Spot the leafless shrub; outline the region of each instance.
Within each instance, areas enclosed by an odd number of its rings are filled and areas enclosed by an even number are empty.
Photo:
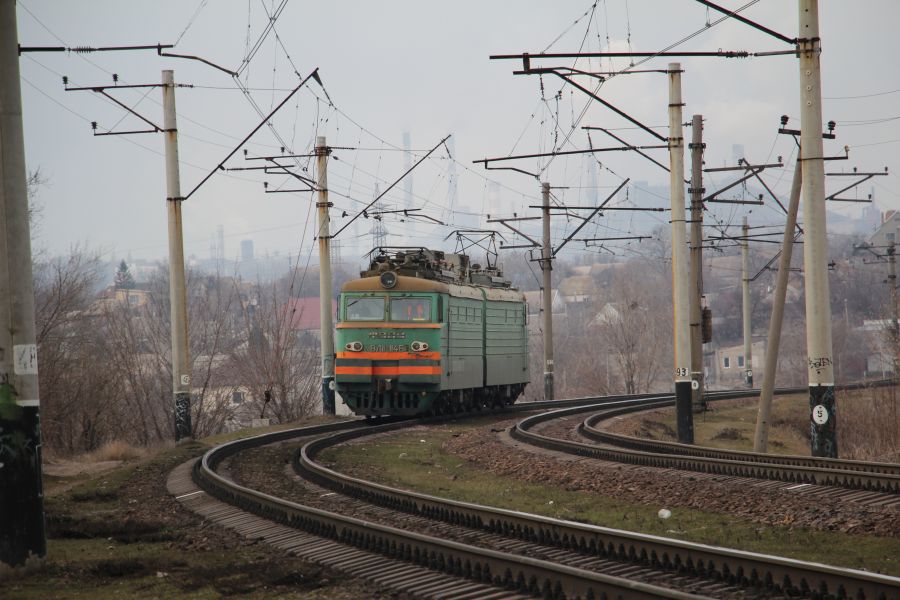
[[[900,394],[895,386],[888,387],[872,387],[852,391],[838,392],[837,397],[838,450],[841,458],[895,462],[900,462]]]
[[[265,285],[258,282],[248,289],[248,300],[242,304],[238,328],[241,340],[231,354],[231,367],[250,391],[251,401],[258,414],[279,422],[288,422],[310,414],[319,406],[319,349],[317,343],[303,343],[292,326],[297,315],[292,315],[288,307],[288,295],[275,283]]]

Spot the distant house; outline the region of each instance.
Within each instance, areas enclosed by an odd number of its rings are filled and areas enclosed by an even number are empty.
[[[559,292],[562,294],[566,304],[573,304],[586,302],[590,301],[596,292],[595,284],[593,278],[588,274],[584,275],[576,275],[564,278],[559,285]]]
[[[112,284],[101,292],[85,311],[85,314],[89,316],[98,316],[103,314],[112,309],[124,306],[133,309],[145,307],[151,300],[151,293],[144,284],[139,284],[133,288],[128,289],[124,288],[115,288]]]
[[[119,303],[128,305],[131,308],[139,308],[144,306],[149,303],[151,296],[151,292],[147,289],[141,289],[136,287],[131,289],[118,288],[114,289],[114,299]]]
[[[593,318],[590,324],[593,326],[598,326],[611,323],[615,323],[621,320],[621,314],[614,303],[606,303]]]
[[[539,315],[542,303],[542,291],[536,290],[534,291],[528,291],[524,292],[529,315]],[[558,289],[553,289],[551,292],[552,314],[565,314],[565,302]]]
[[[896,211],[887,211],[881,224],[869,238],[869,243],[873,246],[880,246],[884,247],[899,241],[898,236],[898,229],[900,229],[900,212]]]
[[[205,355],[197,356],[192,367],[195,375],[191,391],[192,402],[209,415],[222,422],[225,431],[229,432],[244,428],[269,424],[251,389],[242,382],[239,374],[230,367],[230,358],[222,353],[213,356]],[[206,385],[210,378],[215,383]]]
[[[718,348],[713,351],[712,356],[714,365],[709,374],[709,384],[723,389],[743,386],[748,368],[744,354],[744,344],[733,346]],[[761,341],[751,342],[752,368],[755,385],[762,381],[763,369],[765,358],[765,343]]]
[[[299,336],[305,334],[313,337],[317,340],[321,339],[320,301],[318,297],[306,297],[304,298],[290,298],[281,308],[281,316],[286,327],[293,331]],[[337,301],[332,298],[332,317],[336,322],[337,306]]]
[[[858,330],[865,334],[869,340],[871,351],[866,357],[866,375],[870,377],[885,378],[894,374],[894,354],[888,340],[888,336],[891,325],[890,319],[874,319],[872,320],[864,320],[862,326]]]

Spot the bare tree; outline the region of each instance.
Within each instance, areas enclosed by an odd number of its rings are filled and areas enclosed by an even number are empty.
[[[606,311],[598,311],[599,319],[594,322],[591,332],[595,334],[614,361],[617,376],[625,393],[633,394],[651,391],[659,378],[667,372],[666,365],[671,363],[672,331],[670,295],[659,291],[667,287],[662,277],[655,277],[646,271],[640,276],[631,275],[617,278],[612,296],[613,301],[604,307]]]
[[[102,442],[102,435],[108,415],[104,406],[105,391],[112,382],[109,372],[95,367],[104,358],[100,349],[101,341],[94,326],[94,320],[87,312],[93,299],[99,278],[99,257],[81,247],[74,247],[68,256],[47,261],[36,261],[33,267],[35,296],[36,338],[39,352],[43,431],[47,445],[63,450],[92,449]]]
[[[232,365],[241,380],[251,391],[252,401],[261,416],[265,415],[279,422],[288,422],[310,414],[319,405],[319,354],[317,345],[302,344],[292,326],[299,316],[293,312],[289,298],[279,292],[276,284],[264,285],[258,282],[248,290],[248,300],[242,304],[240,334],[241,340],[232,353]]]

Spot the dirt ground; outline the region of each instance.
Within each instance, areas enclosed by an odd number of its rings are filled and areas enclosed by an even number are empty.
[[[653,506],[671,508],[684,507],[726,514],[770,525],[804,527],[820,530],[898,538],[900,534],[900,510],[868,507],[825,497],[810,498],[797,493],[761,489],[734,481],[726,477],[700,478],[687,473],[617,465],[591,461],[573,463],[561,461],[553,455],[542,451],[517,453],[511,452],[509,443],[503,441],[496,431],[500,426],[495,425],[455,436],[445,444],[446,450],[489,472],[538,484],[559,486],[571,490],[585,490],[631,502]],[[637,433],[646,426],[645,417],[641,415],[617,422],[616,429],[622,432]],[[503,425],[510,426],[515,422],[511,421]]]
[[[324,568],[282,555],[266,545],[245,540],[229,530],[207,523],[188,511],[166,493],[166,478],[173,467],[206,450],[207,446],[193,441],[139,462],[104,461],[90,464],[59,460],[48,463],[45,475],[48,552],[45,566],[41,571],[3,583],[3,600],[61,598],[230,598],[291,598],[343,600],[394,598],[389,594]]]

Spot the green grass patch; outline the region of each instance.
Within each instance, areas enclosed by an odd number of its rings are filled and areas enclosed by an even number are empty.
[[[6,600],[125,598],[131,600],[178,598],[201,600],[234,596],[251,600],[274,598],[317,600],[354,600],[361,597],[386,597],[353,581],[347,582],[328,570],[285,555],[261,543],[243,540],[223,529],[204,521],[179,507],[177,501],[166,494],[165,481],[171,469],[222,441],[262,433],[263,429],[160,448],[148,457],[131,461],[121,467],[96,474],[81,473],[70,477],[52,477],[52,485],[60,491],[45,499],[48,551],[44,567],[36,572],[0,583],[0,597]],[[296,427],[296,423],[277,428]]]
[[[202,440],[210,446],[220,445],[228,442],[255,436],[267,433],[303,427],[327,424],[337,421],[342,421],[351,419],[354,417],[339,417],[318,415],[307,418],[301,423],[284,423],[265,427],[240,429],[233,432],[219,434],[205,438]]]
[[[748,401],[739,405],[734,403],[724,404],[711,402],[711,410],[693,415],[695,443],[704,446],[729,450],[752,451],[758,410],[757,401]],[[777,396],[773,402],[768,439],[770,452],[775,454],[810,455],[809,443],[802,428],[808,421],[808,399],[805,395]],[[674,409],[653,412],[645,416],[633,417],[640,419],[641,437],[671,441],[676,441],[676,418]]]
[[[388,485],[453,499],[678,539],[891,574],[900,576],[900,540],[834,533],[789,527],[770,526],[739,519],[729,515],[682,508],[672,509],[673,515],[664,521],[656,515],[660,507],[629,503],[594,493],[528,483],[483,471],[442,449],[442,444],[452,436],[473,426],[468,424],[455,424],[451,429],[404,433],[378,438],[369,442],[341,446],[326,451],[321,458],[340,471],[355,473],[367,479]]]
[[[363,593],[352,586],[347,586],[349,590],[335,590],[334,583],[317,566],[299,570],[290,559],[276,560],[252,547],[231,549],[199,550],[188,552],[173,550],[170,544],[156,543],[119,544],[105,540],[51,540],[48,549],[51,560],[38,576],[6,582],[3,598],[27,600],[53,598],[82,599],[111,598],[148,599],[171,598],[204,600],[231,596],[252,599],[277,598],[317,600],[363,597]]]

